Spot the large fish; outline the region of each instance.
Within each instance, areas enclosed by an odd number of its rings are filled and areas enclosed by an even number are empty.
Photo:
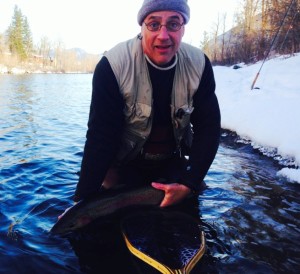
[[[158,206],[161,202],[164,196],[164,191],[156,189],[151,186],[146,186],[142,187],[119,190],[110,190],[104,191],[90,198],[82,200],[65,212],[62,216],[52,228],[50,232],[54,234],[64,234],[80,228],[88,224],[99,217],[111,214],[123,208],[140,205],[147,205]]]

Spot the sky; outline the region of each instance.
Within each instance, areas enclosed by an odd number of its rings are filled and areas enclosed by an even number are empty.
[[[4,33],[7,29],[10,23],[14,12],[14,6],[17,5],[21,10],[23,15],[27,17],[33,36],[34,43],[37,44],[41,38],[46,36],[54,43],[60,41],[64,42],[66,48],[80,47],[89,53],[100,54],[109,49],[119,42],[129,39],[133,37],[140,32],[140,27],[137,22],[137,14],[142,4],[142,0],[44,0],[0,0],[0,33]],[[211,0],[206,2],[201,0],[188,0],[191,11],[191,17],[190,21],[187,25],[183,41],[199,47],[203,36],[204,31],[211,33],[216,22],[226,13],[226,25],[229,30],[233,25],[233,15],[240,6],[241,0]]]
[[[286,167],[278,170],[278,176],[286,177],[289,181],[300,183],[300,85],[299,77],[300,73],[300,52],[296,56],[292,57],[287,56],[283,57],[273,58],[264,63],[260,62],[249,66],[243,66],[239,69],[234,69],[230,67],[215,66],[213,68],[216,80],[216,92],[220,106],[222,118],[222,128],[236,132],[240,136],[251,141],[251,144],[256,148],[262,148],[267,152],[277,151],[277,153],[283,157],[294,160],[299,169],[294,169]],[[252,84],[260,68],[261,68],[258,78],[252,90],[251,88]]]

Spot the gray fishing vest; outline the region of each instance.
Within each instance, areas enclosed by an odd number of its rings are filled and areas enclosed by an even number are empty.
[[[141,150],[147,139],[151,131],[153,114],[152,107],[152,86],[147,66],[147,62],[143,53],[141,40],[138,37],[119,44],[104,54],[107,58],[110,64],[118,83],[120,91],[124,98],[125,102],[124,115],[125,113],[125,126],[123,134],[122,143],[116,161],[120,163],[134,159]],[[201,79],[205,64],[204,54],[201,50],[182,42],[177,54],[178,60],[176,66],[173,84],[171,103],[171,114],[175,138],[178,148],[183,137],[191,140],[191,135],[190,116],[193,110],[193,96],[197,90]]]

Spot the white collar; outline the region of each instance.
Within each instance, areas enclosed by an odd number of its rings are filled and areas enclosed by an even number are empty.
[[[176,66],[178,58],[176,53],[175,58],[175,59],[173,63],[170,66],[166,67],[162,67],[158,66],[151,61],[149,57],[145,54],[145,57],[150,64],[157,69],[162,70],[167,70],[171,69]]]

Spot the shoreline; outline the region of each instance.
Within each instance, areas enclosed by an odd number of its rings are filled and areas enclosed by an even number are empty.
[[[9,68],[4,68],[4,69],[0,67],[0,75],[15,75],[34,74],[91,74],[94,72],[76,71],[69,71],[51,70],[29,70],[17,68],[7,69]]]

